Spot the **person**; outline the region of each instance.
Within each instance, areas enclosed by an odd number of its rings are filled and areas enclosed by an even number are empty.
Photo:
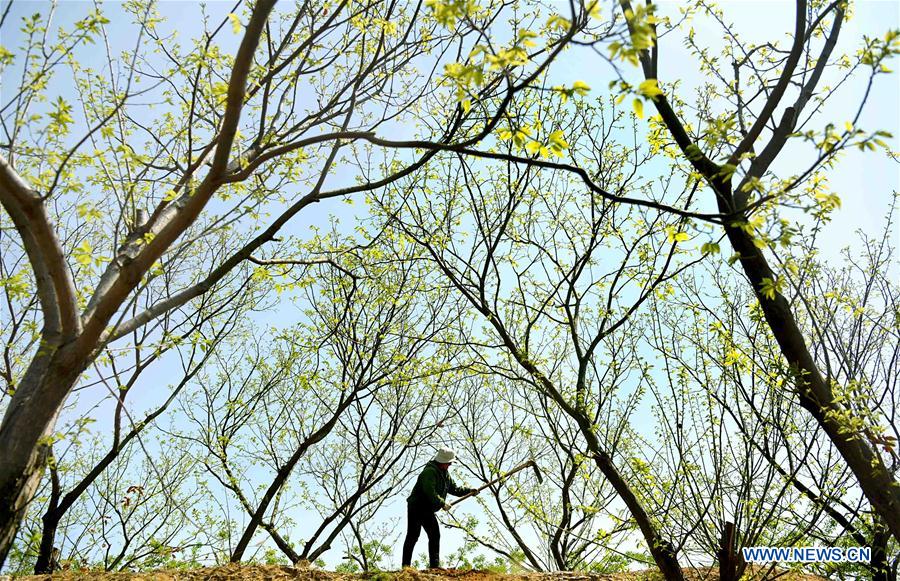
[[[446,448],[440,448],[434,458],[427,463],[419,475],[407,500],[408,527],[403,547],[402,566],[407,567],[411,566],[412,553],[421,531],[424,527],[428,540],[429,568],[440,568],[439,555],[440,531],[436,514],[440,509],[449,510],[450,506],[446,500],[446,495],[465,496],[469,494],[477,494],[477,489],[458,487],[449,475],[449,467],[455,458],[454,450]]]

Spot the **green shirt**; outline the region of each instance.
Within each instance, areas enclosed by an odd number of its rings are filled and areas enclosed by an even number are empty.
[[[454,483],[447,470],[442,470],[435,461],[430,461],[425,466],[418,477],[410,495],[406,501],[410,504],[429,509],[433,512],[440,510],[445,503],[447,494],[462,496],[474,491],[474,489],[459,487]]]

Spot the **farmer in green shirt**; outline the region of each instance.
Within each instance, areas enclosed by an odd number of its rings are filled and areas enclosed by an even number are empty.
[[[408,506],[408,528],[403,547],[402,566],[411,566],[412,552],[423,527],[428,537],[429,568],[439,568],[439,547],[440,537],[439,526],[435,513],[441,509],[449,510],[450,506],[446,501],[446,495],[464,496],[470,493],[478,494],[475,489],[457,487],[448,473],[448,469],[456,454],[448,448],[440,448],[432,461],[427,463],[418,477],[410,495],[407,500]]]

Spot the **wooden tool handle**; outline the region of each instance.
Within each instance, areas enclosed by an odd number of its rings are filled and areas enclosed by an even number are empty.
[[[479,492],[487,488],[493,484],[495,484],[517,472],[533,465],[535,460],[530,460],[513,468],[507,472],[488,482],[471,492],[459,498],[450,504],[451,507],[458,504],[464,500],[473,496]]]

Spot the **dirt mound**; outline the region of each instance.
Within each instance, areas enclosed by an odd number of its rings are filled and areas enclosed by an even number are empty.
[[[165,570],[135,573],[124,572],[63,571],[48,575],[37,575],[14,577],[15,581],[74,581],[78,580],[117,581],[281,581],[293,580],[314,581],[663,581],[658,572],[649,570],[625,573],[603,574],[572,572],[501,574],[478,570],[444,569],[423,570],[405,569],[398,571],[352,574],[334,573],[314,568],[271,565],[246,565],[230,564],[223,566],[185,570]],[[781,581],[825,581],[823,577],[782,572],[776,574],[747,576],[755,581],[777,578]],[[685,581],[718,581],[718,571],[713,568],[685,569]],[[9,576],[0,576],[0,581],[6,581]]]

